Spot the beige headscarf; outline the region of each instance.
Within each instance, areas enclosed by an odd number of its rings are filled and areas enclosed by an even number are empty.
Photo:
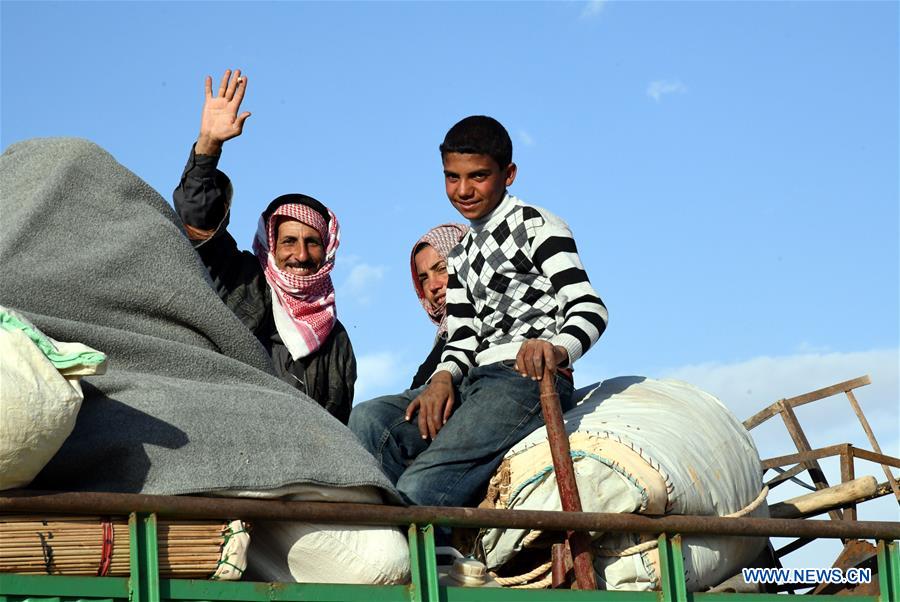
[[[442,335],[447,331],[445,306],[434,308],[425,298],[424,291],[419,280],[415,260],[416,253],[425,245],[431,246],[445,261],[450,252],[460,241],[469,229],[466,225],[454,223],[447,223],[432,228],[413,245],[410,258],[411,273],[415,291],[423,307],[434,324],[438,326],[438,335]]]

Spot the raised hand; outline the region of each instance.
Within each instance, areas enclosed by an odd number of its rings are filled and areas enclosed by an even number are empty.
[[[211,155],[216,155],[220,153],[224,142],[241,134],[245,120],[251,115],[248,111],[238,114],[247,86],[247,78],[241,75],[241,70],[235,70],[233,80],[231,70],[226,70],[222,78],[217,94],[214,96],[212,92],[212,80],[210,76],[205,77],[205,100],[202,111],[200,132],[195,149],[198,154]]]

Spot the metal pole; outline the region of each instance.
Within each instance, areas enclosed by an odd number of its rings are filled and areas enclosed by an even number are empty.
[[[159,516],[187,518],[233,518],[265,520],[286,520],[351,525],[388,525],[431,524],[458,527],[537,529],[548,531],[593,531],[658,534],[663,533],[784,537],[900,539],[900,522],[854,521],[833,521],[789,519],[735,518],[679,515],[651,516],[632,514],[514,510],[417,506],[408,507],[373,504],[310,502],[234,498],[145,495],[141,494],[7,490],[0,495],[0,513],[43,513],[127,516],[130,512],[155,513]]]
[[[563,511],[580,513],[582,509],[572,462],[568,437],[563,420],[559,397],[556,391],[555,382],[556,375],[546,368],[540,386],[540,401],[560,497]],[[596,590],[597,586],[590,547],[591,541],[589,533],[567,530],[566,539],[572,555],[576,582],[580,590]]]
[[[567,574],[568,572],[566,560],[566,546],[562,543],[557,543],[551,545],[551,589],[559,589],[567,586]]]

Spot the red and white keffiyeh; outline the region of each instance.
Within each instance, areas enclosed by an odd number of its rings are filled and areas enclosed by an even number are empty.
[[[449,253],[461,240],[469,229],[466,225],[454,223],[447,223],[432,228],[413,245],[410,258],[411,273],[415,291],[423,307],[431,320],[438,328],[438,335],[442,335],[447,331],[445,306],[434,308],[425,298],[424,291],[418,275],[415,259],[416,252],[424,245],[430,245],[446,261]]]
[[[328,209],[329,219],[327,223],[321,213],[302,203],[287,203],[278,207],[266,220],[265,215],[261,216],[253,243],[253,249],[263,268],[267,282],[274,293],[273,310],[276,326],[283,341],[295,360],[306,356],[317,350],[328,337],[336,320],[335,291],[330,275],[335,263],[335,257],[339,244],[339,225],[335,215]],[[276,229],[280,216],[290,217],[310,226],[318,231],[325,247],[325,257],[319,270],[314,275],[300,276],[283,271],[276,266],[274,254]]]

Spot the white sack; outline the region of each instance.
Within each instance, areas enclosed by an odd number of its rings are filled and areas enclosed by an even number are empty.
[[[257,578],[269,581],[312,583],[399,584],[410,582],[410,571],[407,539],[400,529],[391,527],[306,523],[297,521],[252,521],[251,526],[251,542],[248,558],[248,570]],[[383,500],[375,487],[325,487],[299,484],[266,491],[220,491],[206,495],[292,501],[337,502],[378,504]]]
[[[77,378],[66,379],[23,331],[0,329],[0,490],[27,486],[55,454],[72,431],[83,397]]]
[[[718,399],[685,382],[622,376],[576,392],[583,401],[564,415],[583,511],[658,514],[726,515],[743,509],[757,500],[762,488],[762,472],[758,453],[747,430]],[[525,438],[508,452],[499,471],[510,470],[508,490],[501,489],[500,507],[551,510],[561,509],[544,427]],[[699,591],[728,577],[754,559],[766,542],[758,538],[685,537],[684,542],[686,582],[690,591]],[[601,552],[595,555],[595,568],[608,589],[649,590],[659,586],[659,556],[655,549],[620,557],[603,556],[656,538],[609,534],[593,534]],[[490,568],[500,566],[521,549],[525,530],[490,530],[483,539]],[[764,501],[748,516],[769,516]]]
[[[246,524],[240,520],[231,520],[225,533],[226,539],[221,551],[221,555],[218,565],[211,578],[213,580],[240,580],[247,566],[247,560],[250,538]]]

